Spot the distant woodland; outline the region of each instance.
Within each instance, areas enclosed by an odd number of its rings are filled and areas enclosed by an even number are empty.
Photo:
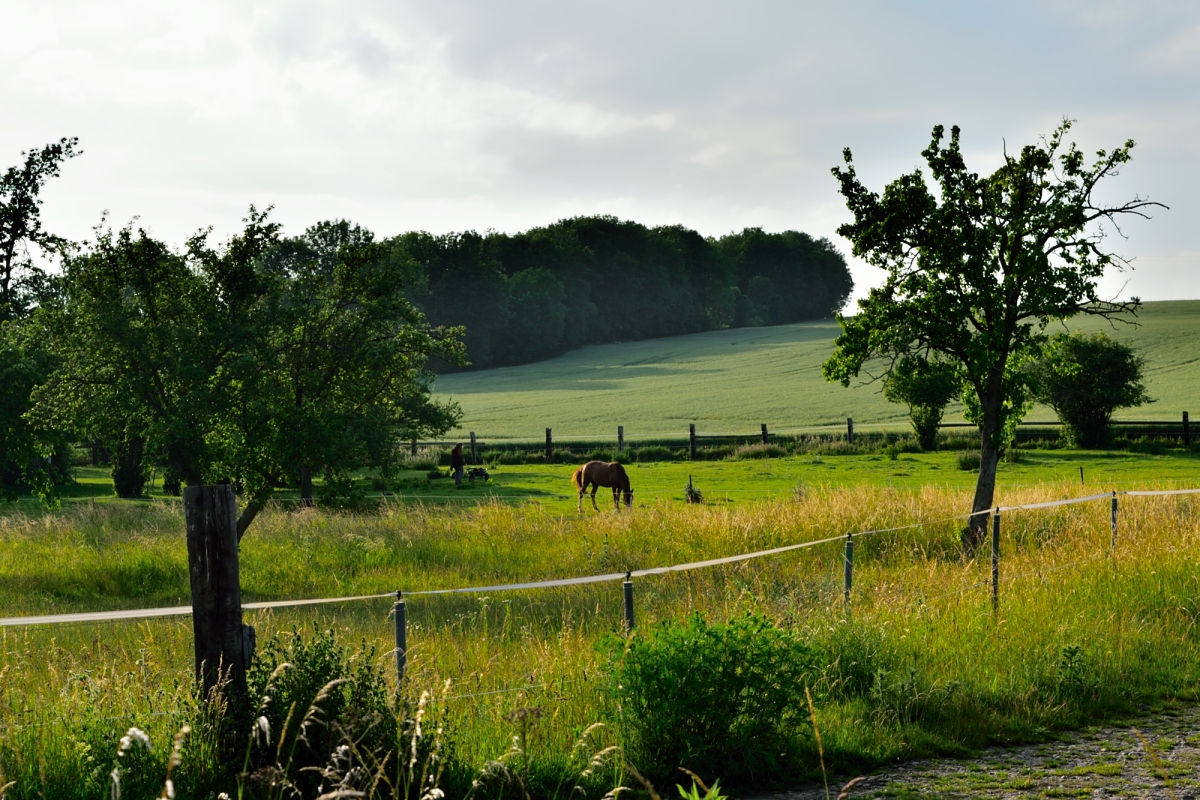
[[[845,259],[829,241],[798,232],[768,233],[754,227],[719,238],[707,238],[683,226],[650,227],[601,215],[575,218],[516,234],[466,232],[436,236],[418,231],[389,239],[398,255],[411,259],[409,296],[434,326],[464,326],[468,370],[541,361],[587,344],[645,339],[733,327],[774,325],[832,316],[842,309],[854,286]],[[462,369],[437,363],[438,371]]]

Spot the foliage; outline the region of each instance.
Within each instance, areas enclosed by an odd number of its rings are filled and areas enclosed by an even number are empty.
[[[817,675],[817,653],[795,633],[779,627],[761,615],[748,614],[711,626],[696,612],[684,622],[663,622],[646,635],[636,634],[626,642],[610,641],[614,688],[620,701],[624,723],[630,731],[630,758],[652,776],[667,776],[680,764],[702,774],[733,780],[761,779],[781,770],[789,752],[795,752],[795,738],[807,730],[807,710],[802,689]]]
[[[1102,332],[1086,335],[1080,332],[1053,335],[1040,358],[1030,364],[1031,383],[1035,386],[1035,398],[1054,409],[1062,422],[1068,439],[1085,448],[1099,448],[1109,444],[1110,437],[1109,423],[1115,409],[1140,406],[1151,401],[1143,381],[1144,360],[1137,356],[1129,345],[1112,340]]]
[[[961,385],[954,365],[940,358],[931,359],[906,353],[884,378],[883,389],[884,395],[889,401],[907,404],[914,430],[922,449],[926,451],[936,450],[938,429],[946,406],[952,399],[961,393]]]
[[[649,228],[634,222],[601,216],[572,218],[517,234],[463,232],[438,236],[413,231],[385,242],[418,264],[421,282],[408,294],[436,325],[466,326],[465,349],[473,369],[513,365],[547,359],[586,344],[636,340],[747,325],[769,325],[830,316],[843,306],[853,286],[846,263],[830,242],[793,231],[773,235],[754,228],[711,241],[682,226]]]
[[[103,439],[119,430],[122,442],[145,441],[145,451],[163,459],[171,476],[189,485],[233,480],[251,498],[238,530],[243,532],[272,489],[287,484],[301,466],[317,466],[332,476],[371,460],[392,461],[397,440],[425,431],[441,432],[458,420],[453,404],[431,401],[426,360],[435,354],[452,361],[458,358],[457,332],[430,328],[401,295],[402,280],[411,266],[355,229],[336,225],[311,228],[301,242],[280,239],[278,226],[252,207],[243,231],[218,248],[209,244],[207,231],[192,237],[184,253],[175,253],[143,231],[98,229],[95,242],[67,262],[63,298],[43,314],[59,366],[38,393],[34,415],[47,428],[66,427]]]
[[[978,451],[960,451],[956,456],[956,465],[959,470],[970,472],[976,472],[980,469],[981,463],[980,455]]]
[[[314,630],[305,638],[298,629],[270,637],[256,654],[247,676],[253,706],[260,718],[248,758],[251,769],[250,786],[267,783],[280,770],[304,797],[315,796],[326,777],[322,770],[342,745],[353,745],[347,756],[372,773],[399,745],[399,732],[375,648],[364,644],[353,650],[341,644],[331,630]]]
[[[685,487],[684,496],[687,503],[692,504],[702,504],[704,500],[702,491],[693,485],[692,475],[689,475],[687,483]]]
[[[118,497],[127,498],[135,498],[142,497],[149,478],[149,469],[144,459],[144,440],[135,436],[119,441],[113,451],[112,475],[114,490]]]
[[[1117,174],[1130,157],[1133,140],[1109,152],[1101,150],[1090,167],[1075,145],[1063,142],[1072,124],[1065,120],[1047,140],[1023,147],[1017,156],[1005,154],[1002,166],[989,177],[968,171],[961,149],[959,128],[954,127],[946,147],[943,126],[935,126],[929,147],[922,153],[938,191],[932,193],[921,170],[905,175],[888,184],[881,195],[867,189],[858,179],[849,148],[844,151],[845,169],[832,169],[854,219],[837,230],[853,243],[853,254],[886,271],[885,282],[859,301],[859,313],[840,319],[843,331],[823,369],[826,378],[846,385],[876,358],[898,363],[906,354],[940,355],[953,364],[964,385],[968,418],[981,426],[981,460],[973,511],[992,505],[997,461],[1031,399],[1021,363],[1037,355],[1047,323],[1080,314],[1111,316],[1135,310],[1140,302],[1112,303],[1099,298],[1096,282],[1110,266],[1121,267],[1122,260],[1103,249],[1104,224],[1130,214],[1142,216],[1153,203],[1139,199],[1108,206],[1092,195],[1100,182]],[[983,534],[982,523],[973,523],[963,547],[971,550]]]

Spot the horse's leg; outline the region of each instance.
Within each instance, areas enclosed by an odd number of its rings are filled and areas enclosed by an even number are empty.
[[[598,484],[593,483],[591,493],[591,499],[593,506],[596,511],[600,511],[598,507],[595,500],[596,496],[599,486]]]
[[[614,506],[615,509],[618,513],[620,510],[619,493],[619,488],[614,486],[612,490]]]
[[[582,502],[585,492],[585,487],[581,486],[578,491],[578,512],[583,513]]]

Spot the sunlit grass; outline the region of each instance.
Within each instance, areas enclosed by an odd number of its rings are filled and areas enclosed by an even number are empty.
[[[900,490],[809,488],[800,497],[753,503],[688,506],[665,502],[644,505],[631,514],[558,513],[537,505],[485,505],[462,509],[393,505],[374,515],[271,511],[259,518],[241,546],[243,597],[248,600],[364,594],[501,583],[621,571],[721,556],[859,531],[922,522],[921,527],[857,538],[850,619],[842,605],[842,542],[740,564],[636,580],[638,627],[698,612],[715,620],[754,610],[801,630],[828,655],[829,668],[815,692],[828,763],[839,771],[898,757],[975,748],[990,742],[1038,738],[1048,730],[1166,700],[1196,697],[1200,668],[1196,623],[1200,615],[1200,501],[1192,497],[1122,498],[1117,546],[1111,550],[1107,502],[1003,515],[999,615],[991,611],[988,558],[963,563],[958,542],[968,493],[957,489]],[[606,659],[596,642],[620,628],[620,583],[537,591],[408,597],[410,685],[440,693],[448,678],[450,726],[458,757],[476,766],[508,749],[513,731],[505,715],[518,705],[543,707],[530,748],[541,765],[562,764],[583,727],[602,720],[616,738],[618,714],[605,688]],[[16,796],[99,796],[121,732],[135,722],[163,744],[193,710],[190,618],[0,630],[0,762]],[[101,504],[0,518],[0,609],[4,615],[189,602],[182,521],[173,504]],[[391,600],[246,614],[261,636],[299,626],[334,627],[347,641],[367,640],[391,669]],[[1036,502],[1083,493],[1075,483],[1004,490],[1002,504]],[[83,787],[73,795],[53,794],[50,787]],[[868,684],[855,694],[842,685],[854,679]]]

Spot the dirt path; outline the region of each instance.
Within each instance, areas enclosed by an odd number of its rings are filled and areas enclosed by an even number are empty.
[[[1134,724],[1090,729],[1064,736],[1062,740],[1027,746],[990,748],[980,758],[968,760],[933,759],[884,768],[868,777],[849,791],[852,798],[951,798],[1112,797],[1200,799],[1200,707],[1166,710]],[[754,800],[825,800],[825,787],[807,787],[797,790],[760,796]],[[845,778],[830,783],[830,798],[836,798]],[[1153,752],[1148,752],[1134,730],[1140,731]]]

